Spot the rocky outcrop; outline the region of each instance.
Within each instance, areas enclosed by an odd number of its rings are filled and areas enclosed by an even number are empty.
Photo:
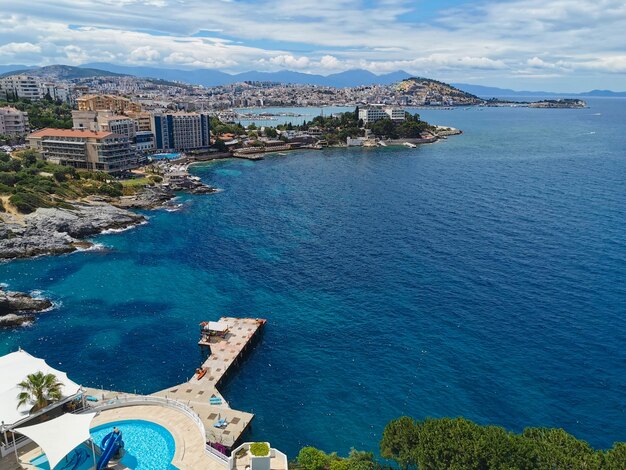
[[[0,290],[0,327],[7,327],[18,326],[23,324],[32,322],[35,318],[34,313],[41,312],[49,309],[53,306],[52,302],[46,299],[36,298],[24,293]]]
[[[141,223],[146,219],[142,216],[103,202],[81,202],[73,204],[73,209],[51,208],[39,208],[34,213],[26,215],[21,219],[5,215],[4,219],[5,223],[0,224],[0,259],[24,258],[47,254],[58,254],[67,253],[92,245],[83,239],[97,234],[108,229],[120,229]]]
[[[138,193],[132,196],[124,196],[114,203],[117,207],[128,209],[152,209],[160,207],[176,196],[174,192],[159,186],[145,188]]]

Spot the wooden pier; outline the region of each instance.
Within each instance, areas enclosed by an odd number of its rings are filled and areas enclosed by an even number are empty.
[[[218,332],[207,329],[209,322],[201,323],[199,346],[208,352],[208,356],[188,381],[153,394],[153,395],[177,399],[193,409],[201,418],[205,426],[207,437],[207,442],[219,444],[231,449],[235,446],[250,424],[253,414],[231,409],[227,402],[217,388],[242,360],[258,338],[266,322],[264,319],[223,317],[216,323],[225,330]],[[221,426],[214,426],[224,420]]]

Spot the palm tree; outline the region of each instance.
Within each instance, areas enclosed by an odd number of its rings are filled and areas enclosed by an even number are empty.
[[[36,411],[45,407],[51,402],[62,398],[61,389],[63,385],[54,374],[48,374],[38,371],[38,372],[27,375],[26,379],[19,383],[18,386],[22,391],[18,394],[18,408],[27,403],[31,403],[34,405],[31,411]]]

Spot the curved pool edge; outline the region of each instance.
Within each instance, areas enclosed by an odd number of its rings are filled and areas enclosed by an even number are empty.
[[[121,421],[147,421],[159,425],[168,431],[174,439],[175,447],[174,457],[170,463],[170,470],[182,470],[202,468],[212,469],[216,468],[212,460],[205,453],[205,442],[199,434],[197,426],[187,415],[175,409],[154,405],[136,405],[134,406],[120,407],[101,411],[92,421],[92,429],[110,423]]]

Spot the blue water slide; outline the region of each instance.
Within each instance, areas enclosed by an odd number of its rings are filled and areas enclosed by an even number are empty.
[[[120,432],[112,432],[104,436],[102,440],[101,447],[103,449],[103,453],[98,461],[96,468],[97,470],[101,470],[105,468],[108,464],[110,460],[118,451],[122,446],[123,448],[122,433]]]

